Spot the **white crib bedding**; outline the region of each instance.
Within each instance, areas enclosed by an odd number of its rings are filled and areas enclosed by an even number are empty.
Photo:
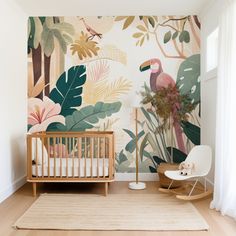
[[[32,175],[42,177],[42,176],[46,177],[49,176],[54,177],[54,163],[55,165],[55,176],[58,177],[62,176],[63,177],[73,177],[73,173],[75,177],[95,177],[100,176],[98,177],[108,176],[109,174],[109,159],[107,158],[100,158],[97,162],[97,158],[92,159],[92,164],[90,158],[86,158],[86,168],[85,165],[85,159],[83,158],[80,159],[76,158],[68,158],[68,160],[65,159],[67,158],[55,158],[50,158],[49,173],[51,174],[48,174],[48,163],[45,163],[43,168],[43,165],[37,165],[37,173],[36,170],[36,164],[32,165]],[[91,171],[91,163],[92,165],[92,174]],[[73,165],[74,167],[74,174],[73,171]],[[68,162],[68,168],[67,165],[67,160]],[[67,173],[67,168],[68,170],[68,176]],[[44,172],[43,174],[43,170],[44,168]]]

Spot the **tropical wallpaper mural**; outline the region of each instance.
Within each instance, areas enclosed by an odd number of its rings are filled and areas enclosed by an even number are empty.
[[[51,131],[57,131],[114,130],[116,139],[115,149],[116,155],[116,172],[135,172],[135,153],[136,145],[134,109],[132,104],[137,95],[141,96],[143,105],[138,111],[138,140],[140,156],[140,173],[156,172],[156,166],[162,162],[182,162],[188,153],[194,145],[200,144],[200,30],[201,26],[197,16],[136,16],[58,17],[29,17],[28,24],[28,132]]]

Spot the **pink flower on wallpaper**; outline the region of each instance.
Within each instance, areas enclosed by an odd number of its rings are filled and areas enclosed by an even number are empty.
[[[65,119],[66,118],[61,115],[59,115],[61,111],[61,107],[59,103],[54,103],[51,99],[45,96],[42,100],[38,98],[29,98],[28,103],[28,124],[32,126],[29,131],[31,133],[43,131],[46,131],[47,127],[52,123],[57,122],[64,124],[65,124]]]

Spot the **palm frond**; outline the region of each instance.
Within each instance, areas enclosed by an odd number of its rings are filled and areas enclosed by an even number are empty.
[[[102,60],[98,61],[94,64],[93,62],[92,64],[90,63],[87,68],[87,79],[92,81],[94,82],[98,82],[103,80],[107,78],[108,74],[109,74],[110,68],[107,62],[108,61]]]
[[[132,84],[131,81],[121,77],[112,83],[108,84],[105,86],[99,86],[97,90],[97,94],[99,95],[103,94],[103,101],[108,102],[112,102],[118,100],[119,100],[120,96],[127,93],[132,88]]]

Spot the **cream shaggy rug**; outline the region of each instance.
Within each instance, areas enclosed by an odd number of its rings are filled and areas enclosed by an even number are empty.
[[[17,221],[14,225],[15,228],[22,229],[47,229],[70,230],[133,230],[138,231],[145,230],[149,231],[168,230],[207,230],[208,226],[203,218],[194,207],[191,203],[181,201],[171,196],[163,194],[111,194],[106,197],[98,195],[76,194],[42,194],[31,206]]]

